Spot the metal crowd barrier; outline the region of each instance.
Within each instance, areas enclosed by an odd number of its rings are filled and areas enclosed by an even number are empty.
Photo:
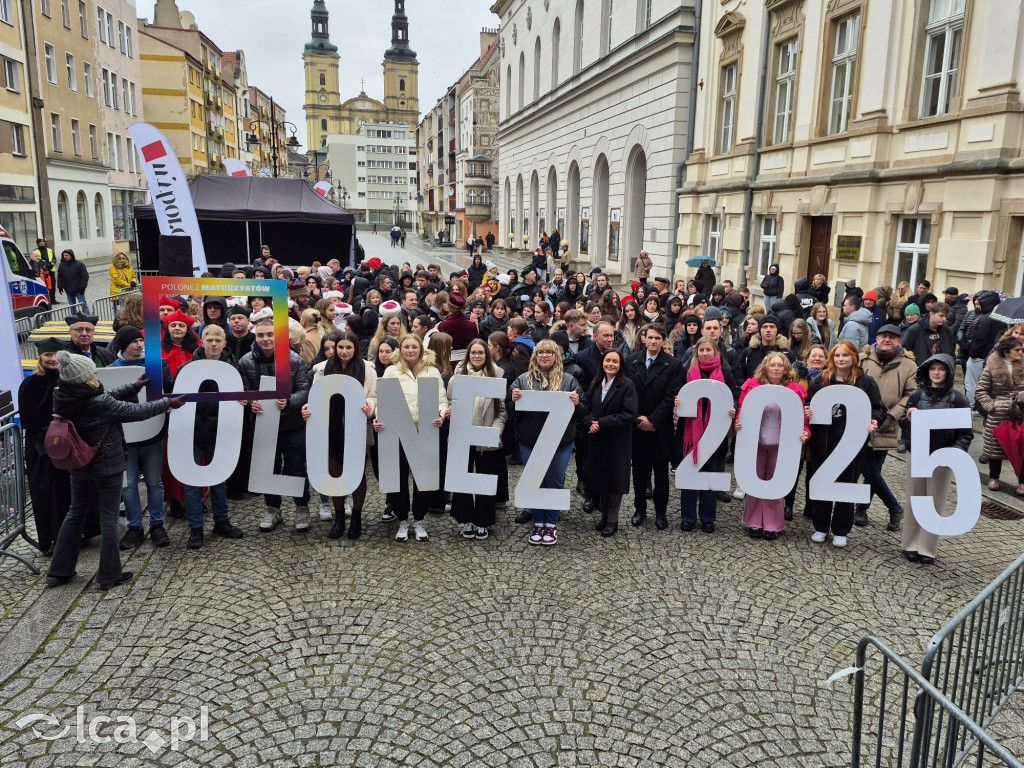
[[[1012,694],[1024,684],[1024,554],[944,626],[928,643],[921,671],[934,687],[947,697],[973,721],[987,728]],[[959,755],[975,747],[976,737],[953,720],[946,722],[941,716],[937,720],[924,722],[925,729],[918,738],[922,745],[937,743],[940,735],[943,741],[955,746]]]
[[[28,536],[26,525],[26,486],[23,442],[20,427],[12,421],[8,421],[0,426],[0,518],[0,555],[5,555],[20,561],[38,575],[39,570],[30,560],[18,553],[10,551],[9,546],[20,537],[38,549],[38,544]]]
[[[1002,746],[978,723],[919,672],[877,638],[869,636],[861,639],[857,650],[854,698],[852,768],[869,765],[881,768],[954,768],[967,761],[978,766],[1002,765],[1011,768],[1024,768],[1020,762]],[[871,677],[872,691],[866,692],[868,652],[873,649],[882,655],[881,667]],[[964,751],[959,734],[964,734],[970,743]]]

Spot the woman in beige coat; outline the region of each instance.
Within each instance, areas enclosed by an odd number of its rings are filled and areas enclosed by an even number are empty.
[[[988,485],[989,490],[999,490],[1002,463],[1006,456],[1000,443],[993,435],[994,429],[1007,418],[1012,404],[1024,391],[1024,350],[1020,341],[1011,336],[1000,340],[995,351],[988,358],[976,389],[976,403],[983,411],[985,417],[984,428],[984,451],[989,460],[990,478]],[[1024,496],[1024,478],[1018,476],[1017,496]]]
[[[653,263],[647,251],[642,249],[637,258],[635,269],[635,279],[644,282],[649,278]]]

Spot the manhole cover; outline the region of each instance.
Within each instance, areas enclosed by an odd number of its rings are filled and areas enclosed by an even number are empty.
[[[981,513],[989,518],[997,520],[1009,520],[1014,521],[1024,519],[1024,514],[1013,509],[989,500],[983,500],[981,508]]]

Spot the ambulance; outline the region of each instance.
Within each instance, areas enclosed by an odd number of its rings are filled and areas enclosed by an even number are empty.
[[[20,250],[7,231],[0,227],[0,239],[2,243],[5,257],[2,261],[4,274],[11,295],[16,318],[30,316],[50,308],[50,297],[46,284],[40,279],[32,276],[33,272],[28,259]]]

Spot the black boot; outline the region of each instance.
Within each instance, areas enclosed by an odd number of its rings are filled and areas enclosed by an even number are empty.
[[[656,528],[659,530],[664,530],[668,528],[668,523],[667,516],[666,512],[662,511],[656,511]]]
[[[199,549],[204,545],[204,532],[203,528],[192,528],[190,531],[190,535],[185,548],[192,550]]]
[[[787,503],[784,508],[784,519],[787,521],[792,521],[794,517],[794,512],[792,504]]]
[[[632,526],[637,527],[642,526],[646,518],[646,512],[636,511],[631,520]]]
[[[351,514],[351,518],[347,537],[354,540],[360,538],[361,534],[361,525],[362,509],[358,510],[354,509]]]
[[[584,499],[582,506],[583,512],[588,514],[594,511],[595,505],[594,499],[589,497]]]
[[[603,512],[600,521],[596,524],[595,528],[597,531],[601,531],[606,527],[607,523],[607,514]]]
[[[346,523],[344,512],[340,514],[335,514],[335,519],[328,535],[330,539],[338,539],[345,533]]]

